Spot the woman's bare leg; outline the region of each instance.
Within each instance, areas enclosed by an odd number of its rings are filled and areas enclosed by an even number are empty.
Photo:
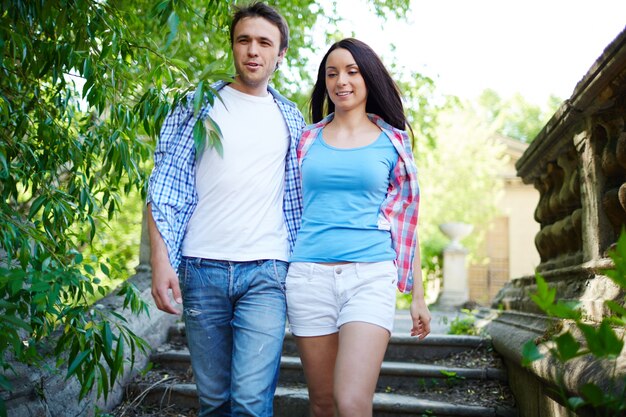
[[[295,339],[303,366],[308,388],[311,413],[312,417],[335,417],[335,409],[333,395],[333,378],[338,346],[338,333],[329,335],[310,337],[296,337]]]
[[[339,348],[336,360],[335,373],[334,395],[339,417],[365,417],[372,416],[372,401],[380,371],[381,366],[390,336],[389,332],[380,326],[363,322],[352,322],[342,325],[339,334]]]

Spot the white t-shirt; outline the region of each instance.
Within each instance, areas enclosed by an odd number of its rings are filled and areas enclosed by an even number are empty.
[[[289,249],[283,211],[285,160],[289,145],[289,132],[281,112],[270,93],[266,97],[251,96],[227,86],[220,90],[221,101],[217,98],[209,114],[219,126],[223,135],[223,158],[212,148],[204,151],[196,166],[196,187],[198,194],[198,204],[189,222],[183,242],[183,256],[235,261],[248,261],[262,259],[288,260]]]

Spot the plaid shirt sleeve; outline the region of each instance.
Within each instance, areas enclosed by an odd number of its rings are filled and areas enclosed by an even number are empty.
[[[293,105],[285,103],[281,101],[277,101],[287,125],[290,136],[290,143],[288,152],[286,157],[285,172],[285,187],[283,205],[284,216],[287,228],[290,254],[295,244],[296,236],[301,224],[302,208],[302,197],[300,171],[297,158],[297,148],[300,136],[305,125],[304,118],[298,109]]]
[[[412,266],[417,243],[417,227],[420,195],[416,168],[410,143],[407,133],[396,129],[390,129],[387,134],[392,135],[391,139],[399,153],[399,160],[391,175],[389,188],[387,196],[382,205],[382,214],[390,224],[393,246],[396,252],[396,263],[398,270],[398,288],[400,292],[407,293],[411,292],[413,285],[413,275]]]
[[[153,217],[168,250],[170,262],[175,269],[179,266],[181,254],[181,245],[185,230],[180,226],[186,223],[194,210],[196,197],[194,180],[195,160],[195,153],[193,137],[193,126],[200,115],[194,117],[193,110],[189,105],[190,96],[184,100],[169,114],[163,124],[154,154],[154,167],[149,179],[147,202],[151,204]]]

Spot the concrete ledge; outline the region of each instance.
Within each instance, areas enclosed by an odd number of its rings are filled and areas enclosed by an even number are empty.
[[[529,340],[535,340],[544,336],[549,326],[554,320],[544,316],[509,311],[500,313],[494,311],[492,320],[485,326],[492,338],[494,347],[503,358],[508,370],[509,383],[515,395],[521,414],[527,417],[560,416],[568,415],[554,394],[560,372],[564,375],[565,387],[571,395],[579,393],[579,388],[586,383],[593,383],[605,390],[613,389],[618,392],[623,389],[623,381],[616,381],[618,386],[610,388],[609,381],[613,370],[606,362],[597,360],[589,355],[571,360],[564,365],[549,356],[534,362],[527,369],[521,366],[523,345]],[[626,375],[626,348],[620,356],[615,370],[617,375]],[[573,327],[572,332],[580,341],[584,340]],[[568,323],[564,323],[564,329],[568,329]]]

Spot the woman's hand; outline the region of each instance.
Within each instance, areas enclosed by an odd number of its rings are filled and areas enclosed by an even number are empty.
[[[430,332],[431,315],[423,297],[415,297],[414,295],[410,307],[410,312],[412,319],[412,323],[411,336],[416,336],[423,340]]]

